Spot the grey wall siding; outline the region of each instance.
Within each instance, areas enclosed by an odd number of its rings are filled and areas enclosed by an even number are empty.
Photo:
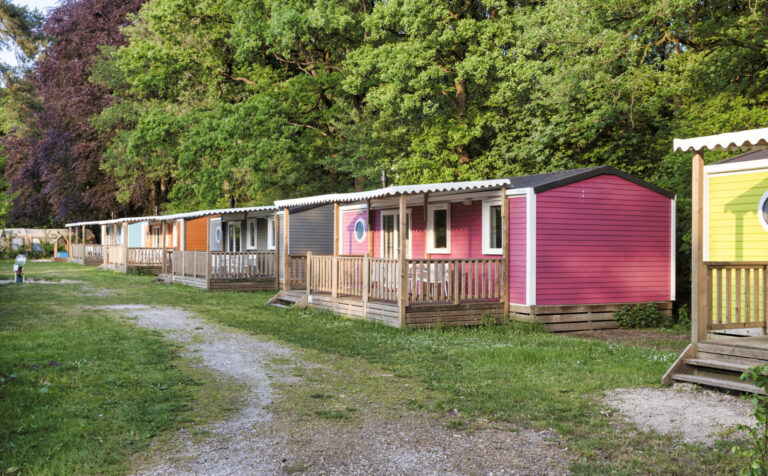
[[[314,254],[333,254],[334,218],[333,204],[331,204],[295,213],[291,213],[289,222],[291,228],[290,233],[289,254],[305,254],[310,251]]]

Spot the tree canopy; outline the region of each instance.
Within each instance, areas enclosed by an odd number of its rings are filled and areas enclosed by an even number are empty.
[[[12,199],[11,220],[20,223],[39,223],[117,214],[189,209],[225,205],[232,194],[239,204],[263,204],[279,198],[375,187],[382,169],[394,183],[481,179],[603,164],[612,165],[679,193],[681,251],[687,252],[689,167],[686,155],[671,153],[671,138],[766,126],[768,4],[767,0],[608,0],[492,1],[362,0],[127,0],[66,0],[36,29],[32,18],[16,23],[30,14],[0,1],[0,41],[19,41],[44,35],[48,44],[22,79],[7,83],[0,96],[5,176]]]

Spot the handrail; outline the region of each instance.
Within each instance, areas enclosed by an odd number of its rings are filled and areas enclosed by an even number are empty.
[[[413,303],[458,303],[472,301],[500,301],[504,293],[502,289],[503,258],[484,258],[480,259],[406,259],[407,275],[407,301]],[[396,259],[375,258],[351,256],[309,255],[309,281],[306,288],[311,292],[330,293],[335,296],[352,296],[370,300],[396,301],[400,295],[400,261]]]

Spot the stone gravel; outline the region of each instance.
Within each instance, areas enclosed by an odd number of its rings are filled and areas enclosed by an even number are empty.
[[[316,418],[304,421],[291,415],[274,415],[269,406],[277,398],[290,398],[290,391],[280,396],[272,384],[296,379],[268,362],[278,358],[289,358],[298,365],[309,367],[317,365],[299,360],[290,349],[207,321],[183,310],[135,305],[99,306],[135,319],[138,326],[160,331],[168,338],[184,345],[183,356],[197,359],[204,367],[231,377],[247,386],[248,390],[244,406],[233,418],[209,425],[210,436],[204,439],[194,438],[187,429],[179,431],[174,438],[174,450],[159,454],[137,455],[136,475],[280,475],[284,474],[339,475],[514,475],[565,474],[570,460],[553,431],[511,428],[482,428],[470,433],[447,429],[445,416],[416,412],[406,412],[400,417],[383,418],[374,412],[351,424]]]

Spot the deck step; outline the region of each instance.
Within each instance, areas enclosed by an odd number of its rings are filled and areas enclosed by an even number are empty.
[[[681,374],[677,373],[672,375],[672,380],[697,384],[712,387],[727,389],[741,392],[765,395],[765,391],[761,388],[750,384],[728,380],[714,378],[687,374]]]
[[[288,291],[280,291],[267,302],[267,306],[289,309],[295,308],[298,309],[302,309],[307,307],[307,296],[305,292],[304,294]]]
[[[744,373],[748,370],[749,366],[744,364],[715,360],[695,358],[693,359],[685,359],[684,363],[690,366],[697,367],[711,368],[715,369],[724,370],[740,373]]]

